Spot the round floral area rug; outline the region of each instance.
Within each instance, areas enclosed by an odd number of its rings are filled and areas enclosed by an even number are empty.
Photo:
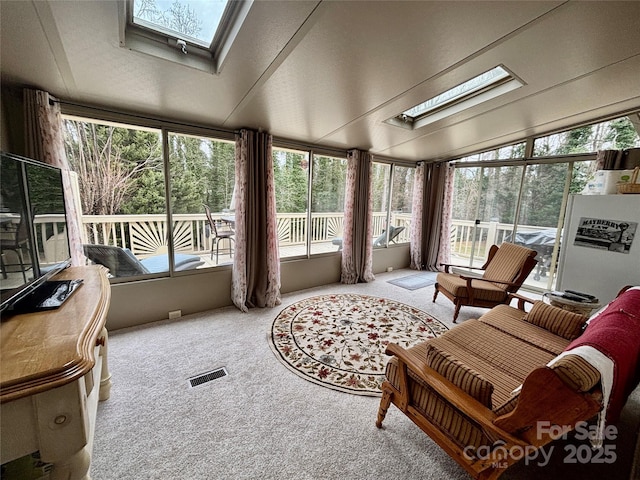
[[[410,347],[429,338],[437,337],[448,329],[444,324],[419,309],[388,299],[356,294],[335,294],[311,297],[284,308],[274,320],[270,336],[270,344],[277,357],[290,369],[303,378],[335,390],[362,395],[381,396],[380,386],[384,380],[385,367],[390,357],[384,353],[388,343],[395,343],[405,348]]]

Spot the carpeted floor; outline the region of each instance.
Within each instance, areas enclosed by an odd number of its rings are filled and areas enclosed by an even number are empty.
[[[451,326],[452,304],[443,298],[432,304],[433,287],[412,291],[390,286],[386,281],[411,274],[408,269],[378,275],[374,283],[349,286],[339,284],[284,295],[282,306],[271,309],[255,309],[245,314],[232,307],[110,333],[109,361],[114,383],[110,399],[99,405],[91,471],[92,480],[157,479],[232,479],[367,480],[375,478],[414,479],[468,479],[466,473],[408,419],[392,406],[389,410],[382,431],[374,427],[379,398],[346,394],[311,383],[293,374],[275,358],[266,341],[274,318],[283,307],[312,296],[333,293],[356,293],[390,298],[420,308]],[[634,434],[640,420],[640,395],[637,390],[623,412],[623,424],[616,446],[617,461],[612,465],[571,465],[563,463],[566,454],[559,443],[548,467],[517,465],[503,475],[503,479],[539,479],[604,478],[618,480],[628,480]],[[223,366],[228,370],[227,376],[192,389],[187,382],[189,377]],[[463,308],[458,321],[479,316],[486,310],[477,308]]]

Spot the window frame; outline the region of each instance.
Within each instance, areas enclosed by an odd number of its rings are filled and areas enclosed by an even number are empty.
[[[170,170],[168,139],[170,134],[203,137],[207,137],[215,140],[235,143],[235,132],[203,126],[188,125],[160,119],[139,116],[68,103],[60,101],[61,111],[63,118],[70,118],[80,121],[84,121],[125,128],[158,132],[161,138],[162,150],[162,160],[164,180],[165,216],[167,225],[173,225],[173,206],[171,200],[172,189]],[[167,251],[169,267],[168,271],[123,277],[116,277],[110,278],[110,283],[117,284],[142,281],[152,279],[176,277],[202,273],[233,268],[231,264],[217,265],[181,271],[176,271],[174,264],[174,238],[171,233],[167,241]]]
[[[221,20],[215,32],[210,45],[206,47],[191,37],[177,34],[171,30],[156,26],[150,22],[143,20],[141,24],[135,23],[133,17],[134,0],[123,0],[118,3],[119,31],[119,41],[120,47],[126,48],[213,74],[221,73],[229,51],[239,32],[252,6],[254,0],[230,0],[226,7]],[[177,41],[183,40],[186,45],[186,55]]]

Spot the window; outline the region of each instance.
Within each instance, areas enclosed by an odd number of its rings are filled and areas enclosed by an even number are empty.
[[[534,157],[587,153],[593,153],[605,149],[624,149],[640,147],[640,135],[629,117],[621,117],[613,120],[575,128],[570,130],[534,139]]]
[[[341,249],[343,229],[347,163],[345,158],[313,153],[315,152],[273,147],[273,154],[275,186],[280,258],[287,258],[334,252]]]
[[[206,137],[169,133],[168,137],[173,246],[177,255],[176,268],[182,271],[200,267],[196,262],[177,264],[181,261],[188,261],[189,257],[182,255],[198,253],[207,266],[231,264],[233,260],[234,235],[232,234],[235,223],[233,199],[235,176],[235,146],[233,142],[218,140]],[[205,205],[209,207],[214,225],[205,217]],[[201,252],[211,252],[208,257]]]
[[[494,160],[523,159],[525,155],[525,142],[515,144],[510,145],[464,157],[458,160],[458,162],[490,161]]]
[[[524,85],[502,66],[498,66],[458,85],[407,110],[387,121],[387,123],[411,129],[419,128],[509,92]]]
[[[273,161],[278,234],[280,258],[299,256],[307,254],[307,214],[308,190],[309,152],[294,150],[273,148]]]
[[[194,1],[190,0],[133,0],[133,11],[132,20],[133,24],[179,39],[207,48],[212,44],[215,34],[221,22],[229,2],[225,0]]]
[[[252,1],[248,0],[231,1],[227,0],[128,0],[120,13],[121,21],[125,25],[121,30],[120,44],[124,47],[176,62],[211,73],[220,73],[225,57],[251,6]]]
[[[373,247],[384,247],[395,244],[407,243],[409,239],[414,178],[415,168],[397,165],[374,162],[372,166],[372,189],[373,203],[372,207],[373,235]]]
[[[233,232],[233,202],[235,147],[232,141],[165,131],[160,129],[97,121],[78,117],[64,116],[65,149],[72,169],[77,173],[82,217],[81,235],[88,259],[109,267],[112,277],[129,279],[138,276],[165,275],[171,271],[184,271],[231,263],[232,240],[217,242],[215,233],[205,214],[204,205],[208,205],[215,220],[224,223]],[[216,255],[212,254],[212,246],[216,246]]]
[[[311,187],[311,230],[310,253],[315,254],[330,251],[334,251],[340,248],[344,225],[344,212],[346,181],[347,159],[321,155],[313,155]]]

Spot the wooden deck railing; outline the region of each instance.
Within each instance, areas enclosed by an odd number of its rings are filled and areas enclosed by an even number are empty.
[[[82,243],[103,244],[128,248],[137,256],[141,258],[167,251],[167,238],[170,233],[165,215],[86,215],[82,217]],[[311,228],[311,243],[325,243],[342,236],[344,216],[341,212],[312,213],[310,227],[308,227],[306,213],[282,213],[276,214],[280,247],[305,245],[307,236],[307,229]],[[451,236],[452,255],[468,258],[475,247],[474,259],[483,259],[490,245],[502,243],[512,231],[512,225],[494,222],[482,222],[476,225],[474,221],[453,220]],[[174,249],[179,252],[201,254],[209,252],[211,237],[205,214],[174,214],[173,219]],[[60,241],[64,240],[64,217],[60,215],[41,215],[36,217],[36,231],[38,250],[50,261],[60,260]],[[396,239],[396,243],[410,242],[411,213],[391,213],[390,220],[392,225],[406,227]],[[378,238],[386,226],[387,212],[373,212],[373,236]],[[519,232],[544,230],[548,227],[522,225],[518,227]],[[212,213],[214,219],[233,219],[228,213]]]

